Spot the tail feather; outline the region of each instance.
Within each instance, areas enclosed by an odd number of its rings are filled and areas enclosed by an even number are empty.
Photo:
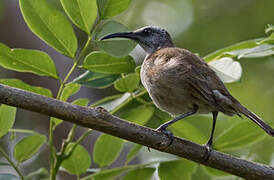
[[[239,104],[237,109],[238,109],[239,112],[243,114],[258,125],[260,127],[268,134],[269,134],[269,135],[274,137],[274,129],[270,126],[267,124],[260,118],[254,113],[250,111],[245,107],[243,105]]]

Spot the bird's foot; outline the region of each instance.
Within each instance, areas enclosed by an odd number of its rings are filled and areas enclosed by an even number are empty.
[[[167,146],[166,147],[166,148],[170,146],[174,140],[174,136],[172,132],[166,129],[167,127],[165,125],[161,125],[163,126],[160,126],[156,129],[155,130],[160,132],[164,134],[169,138],[169,142]],[[150,149],[148,146],[148,150],[150,153]]]
[[[155,130],[161,132],[166,135],[169,139],[170,141],[167,146],[168,147],[171,145],[174,140],[174,136],[172,132],[166,129],[168,127],[165,127],[164,125],[159,127]]]
[[[209,158],[212,150],[212,140],[210,140],[206,143],[208,144],[205,144],[206,151],[204,156],[204,160],[202,161],[206,162]]]

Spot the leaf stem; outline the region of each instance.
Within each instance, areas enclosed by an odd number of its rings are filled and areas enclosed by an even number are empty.
[[[36,132],[31,130],[25,129],[9,129],[9,132],[22,133],[34,134],[38,132]]]
[[[133,93],[130,97],[118,106],[116,107],[111,111],[110,110],[110,114],[114,114],[119,111],[119,110],[125,106],[134,99],[137,98],[138,98],[143,95],[147,93],[147,91],[145,90],[142,91],[136,94]]]
[[[71,155],[73,151],[77,146],[78,145],[82,143],[85,138],[89,135],[90,135],[90,134],[92,131],[92,129],[89,129],[85,131],[75,143],[74,145],[68,153],[68,154],[62,157],[63,159],[63,160],[67,158]]]
[[[21,180],[24,180],[24,176],[23,175],[20,171],[19,169],[12,161],[3,149],[0,147],[0,152],[3,156],[9,163],[14,169],[18,174]]]
[[[51,151],[51,156],[50,160],[51,168],[51,173],[50,180],[54,180],[56,179],[56,175],[60,167],[62,160],[63,159],[59,157],[62,157],[64,152],[65,152],[66,146],[69,143],[65,141],[61,151],[62,152],[58,155],[57,156],[53,143],[53,119],[50,120],[49,135],[49,144]],[[89,44],[91,41],[92,37],[90,35],[87,40],[84,47],[81,51],[77,59],[75,60],[73,65],[70,70],[67,74],[63,81],[60,81],[61,84],[57,94],[56,99],[60,99],[61,96],[69,78],[73,72],[77,67],[80,61],[85,54]],[[76,127],[72,128],[69,134],[72,134],[75,128]],[[69,139],[72,139],[72,135],[71,138]]]

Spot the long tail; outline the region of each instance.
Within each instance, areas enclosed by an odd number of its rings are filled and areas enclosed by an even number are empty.
[[[269,134],[269,135],[274,137],[274,129],[267,124],[260,118],[257,115],[250,111],[245,107],[239,103],[237,106],[238,111],[243,114],[254,122],[260,127],[268,134]]]

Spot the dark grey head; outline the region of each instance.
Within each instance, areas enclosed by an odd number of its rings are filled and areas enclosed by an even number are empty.
[[[150,54],[161,48],[166,47],[172,47],[174,46],[171,38],[168,32],[162,28],[149,26],[148,27],[144,27],[132,32],[123,32],[111,34],[105,36],[100,39],[103,40],[113,38],[126,38],[131,39],[138,43],[148,54]]]

